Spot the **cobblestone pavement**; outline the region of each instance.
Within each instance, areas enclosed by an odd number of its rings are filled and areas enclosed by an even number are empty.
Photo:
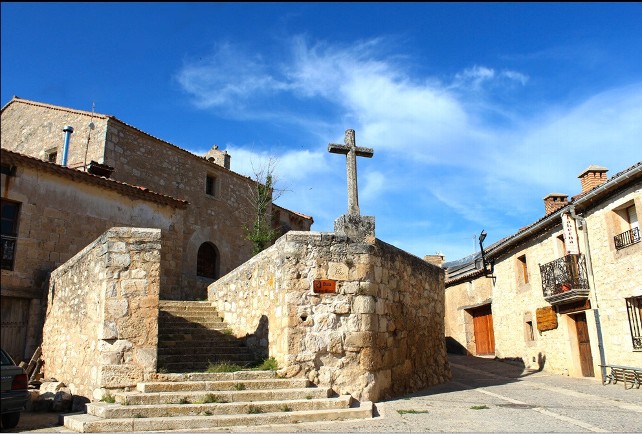
[[[306,423],[291,425],[275,425],[255,427],[237,427],[200,432],[640,432],[642,428],[642,389],[624,389],[623,384],[603,386],[597,378],[573,378],[544,372],[526,371],[512,364],[491,359],[453,355],[449,355],[454,381],[395,399],[377,403],[377,415],[373,419],[354,421]],[[71,432],[63,427],[23,428],[15,432]]]

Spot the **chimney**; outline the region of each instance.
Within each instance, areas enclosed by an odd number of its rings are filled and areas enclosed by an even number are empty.
[[[65,138],[63,148],[63,152],[61,165],[66,167],[67,165],[68,152],[70,137],[74,130],[72,126],[65,126],[62,131],[65,133]]]
[[[429,263],[437,266],[440,267],[445,263],[445,255],[439,252],[434,255],[426,255],[424,258],[425,261]]]
[[[591,165],[581,173],[578,177],[581,181],[581,185],[582,189],[581,193],[587,192],[600,185],[607,181],[607,177],[606,173],[609,172],[607,168],[595,165]]]
[[[545,215],[548,215],[567,205],[568,203],[568,196],[564,194],[558,193],[552,193],[543,198],[545,207]]]

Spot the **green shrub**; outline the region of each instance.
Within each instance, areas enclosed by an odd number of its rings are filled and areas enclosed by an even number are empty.
[[[241,391],[246,389],[246,387],[244,383],[237,383],[234,385],[234,389],[238,391]]]
[[[476,405],[469,408],[476,410],[489,409],[489,407],[485,405]]]
[[[397,411],[400,415],[407,414],[416,414],[427,413],[429,412],[425,410],[421,411],[414,410],[410,409],[412,410],[397,410]]]

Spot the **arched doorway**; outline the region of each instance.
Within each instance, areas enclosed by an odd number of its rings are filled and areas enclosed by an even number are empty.
[[[219,276],[219,252],[215,245],[206,241],[199,247],[197,255],[197,276],[212,279],[217,279]]]

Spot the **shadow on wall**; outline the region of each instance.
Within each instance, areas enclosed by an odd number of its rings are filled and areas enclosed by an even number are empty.
[[[245,343],[254,353],[257,359],[267,359],[269,356],[269,321],[267,315],[262,315],[258,323],[255,331],[251,334],[247,334],[245,338]]]
[[[464,346],[455,339],[450,336],[446,336],[446,347],[447,353],[456,354],[467,355],[471,355],[465,346]]]

